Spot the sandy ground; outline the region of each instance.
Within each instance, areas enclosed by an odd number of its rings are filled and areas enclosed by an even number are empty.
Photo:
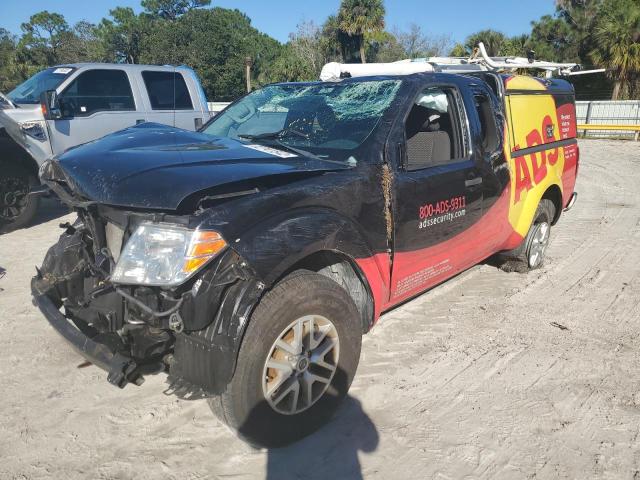
[[[289,448],[271,451],[254,451],[215,420],[204,401],[184,401],[167,394],[164,376],[149,377],[143,386],[119,390],[106,383],[106,374],[95,367],[78,368],[82,361],[31,305],[27,282],[58,233],[60,207],[49,201],[38,226],[0,236],[0,265],[7,273],[0,281],[0,478],[174,478],[178,479],[331,478],[505,478],[640,478],[640,146],[637,142],[583,141],[578,203],[553,230],[547,266],[533,274],[506,273],[487,264],[476,267],[384,316],[364,341],[360,367],[348,401],[333,422],[314,435]]]

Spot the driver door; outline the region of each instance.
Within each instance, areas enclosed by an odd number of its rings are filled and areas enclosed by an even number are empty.
[[[98,69],[81,72],[58,96],[60,102],[63,119],[47,120],[49,130],[51,134],[51,142],[54,155],[61,153],[70,148],[102,137],[108,134],[137,124],[145,120],[144,116],[137,112],[130,79],[125,71],[114,69]]]
[[[395,175],[396,195],[394,213],[395,238],[390,301],[394,304],[412,296],[446,279],[476,262],[478,255],[475,244],[474,228],[482,215],[482,172],[472,151],[466,110],[462,95],[456,86],[427,85],[419,94],[405,120],[405,136],[403,144],[403,164]]]

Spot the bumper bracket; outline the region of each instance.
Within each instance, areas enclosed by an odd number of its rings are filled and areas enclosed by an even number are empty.
[[[108,382],[122,389],[130,382],[140,386],[144,380],[139,372],[137,363],[131,358],[118,352],[114,352],[103,344],[96,342],[76,328],[72,323],[68,321],[56,307],[51,299],[45,295],[37,292],[32,286],[34,302],[54,329],[73,346],[76,351],[88,361],[108,372]]]

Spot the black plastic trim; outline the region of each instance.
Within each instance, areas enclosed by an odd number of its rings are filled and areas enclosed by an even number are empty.
[[[573,138],[543,144],[523,149],[511,151],[512,158],[524,156],[547,150],[575,144],[577,143],[577,139]]]
[[[574,96],[576,92],[567,90],[554,90],[552,89],[538,90],[514,89],[512,90],[506,90],[505,93],[506,96],[514,95],[550,95],[554,96],[563,95],[569,95]]]
[[[63,338],[69,342],[80,355],[93,364],[108,372],[108,381],[119,388],[124,388],[128,382],[141,384],[141,377],[137,371],[137,365],[134,360],[117,352],[111,351],[107,346],[94,341],[79,330],[68,321],[56,307],[51,299],[45,295],[39,293],[32,287],[34,302],[50,324]]]

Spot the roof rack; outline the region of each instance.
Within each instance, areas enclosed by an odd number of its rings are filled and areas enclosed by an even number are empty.
[[[559,63],[536,60],[533,51],[526,57],[491,57],[487,54],[484,44],[480,42],[470,58],[458,57],[433,57],[418,59],[408,59],[390,63],[352,64],[329,63],[324,66],[320,75],[321,81],[336,81],[344,78],[379,75],[404,75],[427,72],[466,73],[477,71],[508,72],[521,69],[545,70],[547,78],[555,75],[568,76],[604,72],[606,69],[581,70],[579,65],[575,63]]]

